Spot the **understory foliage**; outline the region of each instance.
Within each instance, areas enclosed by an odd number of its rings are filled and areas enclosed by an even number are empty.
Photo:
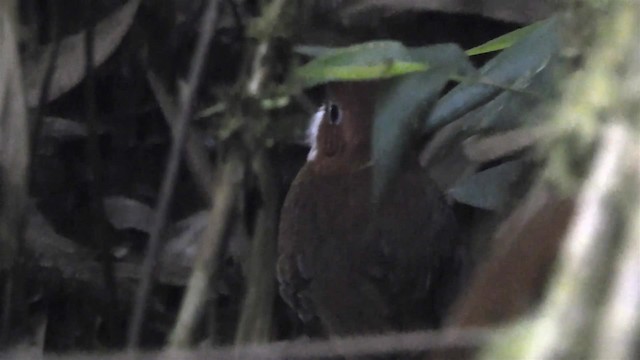
[[[141,350],[140,357],[223,358],[291,358],[416,352],[428,358],[593,358],[632,359],[640,354],[640,155],[638,127],[640,108],[640,3],[621,0],[576,2],[519,12],[485,7],[479,13],[453,1],[447,6],[425,1],[255,1],[29,0],[0,2],[0,286],[0,358],[86,352],[93,357],[120,358],[120,349]],[[374,201],[399,172],[407,154],[419,153],[419,161],[459,214],[473,250],[474,272],[441,330],[299,343],[300,324],[278,296],[275,273],[278,214],[285,193],[307,155],[306,123],[322,100],[322,85],[336,81],[372,81],[385,84],[375,107],[372,141],[373,193]],[[504,8],[526,10],[505,0]]]

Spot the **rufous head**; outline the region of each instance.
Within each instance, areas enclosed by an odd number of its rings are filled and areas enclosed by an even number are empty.
[[[371,135],[376,96],[379,82],[375,81],[363,81],[359,82],[339,82],[327,84],[327,100],[315,116],[309,130],[309,139],[312,146],[308,159],[315,172],[324,173],[342,172],[360,168],[370,162],[371,152]]]

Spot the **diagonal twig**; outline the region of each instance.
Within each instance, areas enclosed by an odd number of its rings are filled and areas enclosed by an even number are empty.
[[[193,112],[197,93],[201,80],[206,57],[209,51],[209,43],[213,37],[218,11],[218,1],[210,0],[202,18],[200,35],[191,64],[186,87],[181,95],[180,110],[174,125],[173,140],[164,174],[154,221],[150,234],[147,250],[143,264],[141,279],[136,295],[128,332],[128,349],[137,347],[144,318],[147,300],[152,286],[152,278],[160,247],[160,236],[165,224],[176,181],[180,163],[182,149],[188,133],[188,124]]]

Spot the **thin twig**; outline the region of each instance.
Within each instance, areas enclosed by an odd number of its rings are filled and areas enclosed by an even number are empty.
[[[169,345],[170,350],[185,348],[191,345],[193,332],[200,320],[208,297],[211,280],[217,278],[216,273],[219,268],[216,263],[223,248],[223,241],[230,224],[239,188],[243,164],[242,160],[237,152],[233,151],[227,156],[218,178],[213,193],[213,207],[210,212],[208,224],[201,238],[201,245],[188,284],[175,325],[170,336]]]
[[[211,198],[211,191],[213,179],[213,171],[207,157],[207,154],[195,131],[190,128],[186,143],[186,158],[187,164],[201,193],[208,199]],[[175,126],[173,122],[176,118],[177,109],[174,103],[156,75],[152,71],[147,71],[147,80],[151,89],[170,128],[174,131]]]
[[[105,290],[108,297],[107,301],[109,305],[104,309],[106,326],[111,337],[115,336],[117,331],[115,325],[117,321],[115,317],[117,313],[117,289],[113,264],[110,254],[111,245],[106,234],[104,223],[104,212],[102,204],[103,195],[102,160],[99,147],[98,128],[98,122],[96,116],[95,67],[94,51],[95,31],[93,23],[93,7],[87,3],[85,7],[85,40],[84,44],[85,52],[85,84],[84,89],[86,118],[88,131],[88,137],[85,152],[89,163],[90,183],[90,201],[91,235],[92,242],[100,247],[102,267],[102,273]]]
[[[214,348],[204,348],[190,351],[186,350],[182,351],[136,353],[136,360],[154,360],[160,357],[167,360],[174,359],[186,360],[197,359],[230,359],[237,355],[242,359],[260,360],[309,359],[328,358],[342,356],[367,356],[400,353],[417,353],[454,348],[474,348],[503,337],[505,333],[503,329],[485,328],[467,328],[463,329],[449,329],[445,331],[423,331],[352,337],[327,340],[304,341],[298,340],[277,342],[255,345],[248,345],[239,349],[233,346]],[[43,358],[53,360],[118,360],[123,358],[124,354],[120,353],[103,354],[48,355]],[[12,359],[19,358],[19,353],[10,354]]]
[[[277,230],[279,195],[276,177],[273,170],[273,166],[265,150],[261,150],[254,158],[254,171],[258,179],[259,187],[262,200],[262,206],[257,217],[248,270],[247,288],[242,308],[235,339],[236,344],[267,341],[271,339],[273,316],[273,306],[276,295],[275,286],[275,262],[277,254]]]
[[[58,22],[59,18],[57,10],[53,0],[48,0],[48,7],[51,19],[49,30],[51,34],[53,43],[47,62],[45,73],[40,89],[40,94],[37,107],[31,121],[32,126],[31,137],[31,158],[29,174],[33,174],[34,170],[36,148],[42,131],[44,114],[44,108],[48,101],[51,84],[55,70],[60,47],[61,40]]]
[[[132,349],[138,346],[142,324],[144,320],[147,300],[153,283],[153,274],[160,248],[160,237],[165,224],[176,181],[180,163],[182,149],[188,133],[188,123],[192,115],[195,103],[195,99],[201,82],[204,66],[209,50],[209,45],[213,36],[216,25],[218,1],[210,0],[202,18],[200,35],[192,61],[186,87],[181,97],[180,110],[179,115],[175,122],[175,130],[167,164],[164,174],[154,221],[150,234],[147,252],[143,263],[142,278],[137,291],[128,332],[128,348]]]

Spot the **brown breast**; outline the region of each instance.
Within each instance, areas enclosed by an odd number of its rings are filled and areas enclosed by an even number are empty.
[[[459,236],[455,218],[436,186],[425,176],[417,164],[403,170],[375,207],[371,201],[370,138],[376,83],[342,83],[329,85],[329,97],[316,139],[317,153],[301,170],[288,193],[282,212],[280,225],[278,273],[283,298],[306,321],[317,317],[328,334],[350,334],[437,326],[460,278]]]

